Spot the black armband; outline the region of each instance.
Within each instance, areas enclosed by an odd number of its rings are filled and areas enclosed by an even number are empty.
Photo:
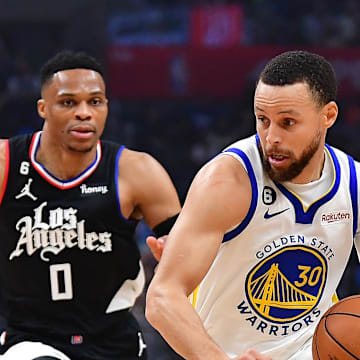
[[[168,234],[169,233],[177,218],[179,214],[177,214],[169,218],[157,225],[153,228],[153,231],[157,238]]]

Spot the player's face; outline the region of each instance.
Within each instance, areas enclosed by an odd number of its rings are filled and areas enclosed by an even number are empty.
[[[320,176],[324,157],[323,150],[327,128],[331,126],[336,117],[332,120],[328,120],[329,112],[329,105],[321,108],[314,100],[306,83],[299,83],[282,86],[272,86],[259,82],[255,94],[254,107],[257,123],[257,132],[259,136],[264,166],[270,177],[276,181],[292,181],[300,183],[305,183],[316,179]]]
[[[38,101],[38,108],[40,116],[46,120],[45,126],[53,141],[59,142],[69,150],[77,152],[87,152],[92,150],[96,144],[103,131],[108,111],[107,99],[105,92],[105,85],[102,76],[95,71],[86,69],[72,69],[55,73],[53,77],[44,87],[42,93],[42,99]]]

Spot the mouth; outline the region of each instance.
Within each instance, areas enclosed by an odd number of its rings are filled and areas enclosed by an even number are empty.
[[[73,136],[80,139],[87,139],[93,136],[96,132],[95,128],[89,125],[80,125],[76,126],[73,126],[73,127],[69,129],[69,133]]]
[[[269,162],[271,165],[276,167],[281,166],[285,164],[289,158],[288,156],[282,154],[276,153],[268,153],[267,156],[267,158]]]

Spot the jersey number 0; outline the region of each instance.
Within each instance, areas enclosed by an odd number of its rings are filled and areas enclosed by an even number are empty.
[[[72,276],[71,273],[71,263],[65,263],[63,264],[58,264],[50,265],[49,269],[50,271],[51,294],[52,300],[56,301],[61,300],[69,300],[73,298]]]

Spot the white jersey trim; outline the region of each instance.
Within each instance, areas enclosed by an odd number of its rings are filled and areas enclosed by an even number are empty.
[[[42,131],[40,131],[34,134],[30,147],[29,154],[31,162],[34,167],[39,174],[48,182],[58,188],[63,189],[67,189],[72,188],[80,184],[94,172],[99,164],[102,156],[101,145],[99,140],[96,148],[96,154],[95,159],[91,165],[76,177],[72,179],[64,181],[57,178],[48,171],[43,165],[36,161],[36,154],[40,144],[41,139]]]
[[[135,280],[128,279],[125,281],[112,299],[107,309],[106,308],[106,313],[110,313],[112,312],[129,308],[133,306],[138,296],[142,293],[145,283],[145,274],[143,266],[141,261],[139,261],[139,271],[137,276]]]

